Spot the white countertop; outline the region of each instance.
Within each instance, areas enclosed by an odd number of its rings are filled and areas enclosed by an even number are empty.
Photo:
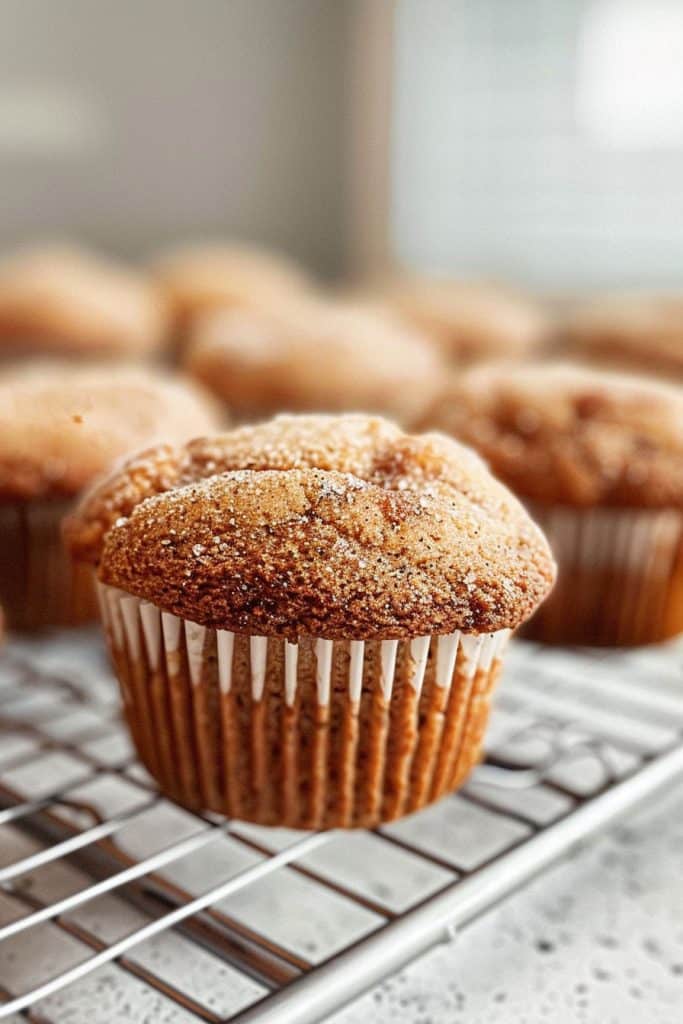
[[[330,1019],[330,1024],[540,1024],[679,1024],[683,1021],[683,787],[637,815],[632,822],[589,844],[570,860],[563,861],[464,932],[454,942],[438,947]]]

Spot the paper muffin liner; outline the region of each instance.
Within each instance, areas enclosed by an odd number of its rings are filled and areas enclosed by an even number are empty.
[[[61,522],[71,507],[71,502],[60,500],[34,500],[29,502],[0,504],[0,601],[5,608],[10,628],[30,630],[53,626],[76,626],[97,618],[97,604],[92,569],[88,566],[73,564],[64,549],[61,537]]]
[[[285,640],[210,629],[179,618],[115,588],[98,585],[104,625],[121,688],[125,715],[140,758],[165,792],[180,803],[263,824],[312,829],[371,826],[414,811],[461,785],[479,759],[492,695],[509,630],[478,636],[461,634],[382,641],[329,640],[306,637],[293,644]]]
[[[558,580],[554,590],[524,630],[526,635],[545,642],[605,645],[639,645],[664,640],[683,631],[683,515],[675,510],[592,509],[586,510],[534,505],[530,511],[546,534],[559,566]]]

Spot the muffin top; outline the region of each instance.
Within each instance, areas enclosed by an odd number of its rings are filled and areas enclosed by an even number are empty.
[[[182,326],[187,326],[197,313],[217,307],[278,304],[308,289],[311,283],[302,269],[282,256],[253,247],[216,242],[191,244],[171,250],[161,257],[154,268],[155,275],[168,297],[176,322]]]
[[[0,501],[73,496],[121,456],[168,437],[179,441],[214,429],[220,421],[212,399],[201,390],[171,374],[120,365],[104,366],[45,363],[34,365],[19,365],[0,371]]]
[[[683,294],[632,293],[623,295],[605,296],[575,310],[565,323],[564,335],[573,355],[602,365],[625,369],[644,369],[683,382]]]
[[[353,415],[284,417],[174,449],[162,447],[128,463],[88,497],[66,531],[73,551],[100,560],[99,579],[189,620],[212,627],[259,635],[368,639],[466,631],[488,632],[516,625],[528,617],[550,588],[555,570],[546,541],[513,496],[493,479],[475,453],[440,435],[408,436],[386,420]]]
[[[513,366],[500,364],[472,369],[450,382],[425,420],[425,425],[444,430],[474,447],[486,458],[493,472],[520,496],[546,503],[586,506],[683,507],[683,389],[655,381],[564,364]]]
[[[153,351],[162,344],[167,324],[167,308],[160,291],[145,276],[75,248],[47,246],[24,250],[0,262],[0,350],[7,350],[16,355],[35,352],[48,354],[96,356],[105,355],[138,355]]]
[[[540,345],[547,333],[548,325],[546,317],[539,305],[526,296],[493,284],[481,281],[460,281],[437,278],[415,278],[397,282],[386,291],[387,299],[400,315],[430,336],[449,358],[458,364],[468,364],[500,357],[513,359],[526,356]]]
[[[184,362],[188,371],[226,400],[231,408],[246,415],[267,415],[281,411],[358,411],[388,413],[400,419],[415,417],[434,396],[442,364],[430,345],[415,329],[406,326],[389,313],[369,305],[309,299],[275,310],[248,308],[212,312],[198,322]]]

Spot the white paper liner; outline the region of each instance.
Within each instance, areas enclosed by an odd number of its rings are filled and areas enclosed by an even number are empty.
[[[478,636],[462,634],[371,642],[307,638],[299,643],[210,629],[179,618],[109,586],[99,585],[100,603],[115,665],[120,676],[126,714],[141,758],[166,791],[182,802],[266,823],[305,827],[372,824],[411,811],[460,783],[478,758],[493,685],[509,630]]]
[[[533,619],[528,631],[539,638],[571,643],[630,644],[654,642],[683,630],[683,596],[681,589],[683,534],[683,516],[676,510],[588,509],[543,506],[535,504],[530,511],[546,534],[559,566],[558,581],[552,595]]]

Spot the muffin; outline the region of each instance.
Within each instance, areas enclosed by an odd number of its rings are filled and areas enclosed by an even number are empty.
[[[662,640],[683,631],[683,390],[674,386],[571,365],[551,364],[540,366],[492,366],[473,369],[450,383],[424,422],[474,446],[487,461],[493,473],[523,499],[548,536],[560,568],[558,587],[528,627],[533,637],[551,642],[610,645],[636,645]]]
[[[161,347],[167,330],[167,309],[161,293],[144,275],[78,249],[54,246],[22,250],[0,263],[0,354],[11,358],[37,354],[92,358],[104,356],[129,358],[147,356]]]
[[[478,281],[460,281],[441,278],[408,278],[395,284],[386,290],[385,297],[397,313],[409,323],[425,333],[448,359],[459,366],[500,358],[519,359],[527,357],[541,346],[548,334],[548,320],[540,305],[524,295],[494,284]]]
[[[282,256],[253,247],[223,243],[197,243],[176,248],[161,256],[153,269],[154,273],[170,304],[177,344],[182,347],[196,316],[211,309],[240,307],[245,305],[269,308],[273,306],[278,307],[307,292],[311,286],[310,278],[296,264]]]
[[[104,623],[121,686],[127,721],[142,761],[168,795],[182,804],[264,824],[309,828],[371,826],[415,810],[460,785],[479,758],[490,701],[508,634],[531,614],[553,584],[554,566],[546,541],[515,498],[492,478],[476,454],[440,435],[408,436],[385,420],[351,416],[285,417],[179,447],[163,446],[129,462],[92,493],[70,520],[66,535],[74,556],[97,566]]]
[[[660,376],[683,385],[683,294],[634,293],[629,294],[605,296],[579,307],[567,317],[563,332],[564,340],[570,354],[579,359],[603,367]]]
[[[410,420],[420,413],[434,397],[443,365],[428,343],[419,333],[384,311],[369,305],[319,300],[302,302],[277,311],[252,308],[209,313],[198,322],[184,361],[186,370],[227,402],[229,407],[244,418],[260,418],[282,411],[361,411],[388,414],[400,420]]]
[[[75,625],[97,616],[91,570],[72,565],[61,546],[60,522],[78,494],[122,456],[167,436],[180,440],[209,431],[219,423],[214,402],[200,390],[167,374],[150,374],[141,369],[119,365],[107,367],[46,363],[8,368],[0,373],[0,599],[5,607],[10,627],[28,629],[51,625]]]

